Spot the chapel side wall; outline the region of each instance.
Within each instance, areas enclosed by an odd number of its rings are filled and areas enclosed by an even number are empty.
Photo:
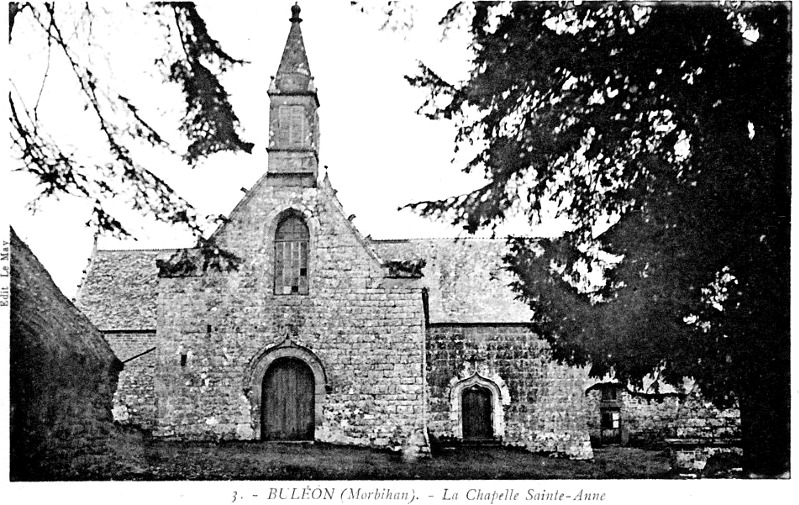
[[[584,393],[587,373],[584,369],[564,366],[552,361],[548,344],[525,325],[433,325],[428,328],[427,361],[427,374],[429,390],[429,428],[432,434],[443,440],[454,437],[458,431],[456,424],[460,422],[456,412],[452,412],[450,393],[454,378],[464,379],[476,371],[485,377],[498,376],[506,384],[511,403],[504,406],[504,431],[502,442],[507,445],[521,446],[535,452],[557,452],[577,458],[591,458],[592,454],[587,427]]]
[[[156,346],[156,335],[154,331],[122,331],[104,332],[104,337],[115,353],[123,363],[124,368],[120,373],[118,383],[114,393],[112,410],[114,421],[122,425],[128,425],[138,427],[148,431],[154,428],[156,416],[156,406],[154,386],[154,379],[156,360],[156,355],[151,349]]]
[[[235,213],[219,240],[220,246],[244,259],[238,271],[222,273],[210,271],[198,276],[160,279],[156,389],[160,414],[155,435],[197,439],[260,439],[260,401],[251,390],[252,372],[259,356],[288,337],[293,345],[305,347],[319,358],[327,376],[327,391],[314,434],[319,441],[398,449],[421,430],[424,392],[422,369],[424,336],[421,289],[413,280],[385,279],[382,267],[366,250],[328,196],[313,188],[265,188],[259,191],[241,212]],[[273,295],[273,232],[281,212],[289,208],[304,214],[310,230],[309,295]],[[181,367],[181,355],[187,355]]]
[[[694,439],[711,443],[740,438],[740,413],[737,407],[718,409],[702,397],[696,387],[688,395],[668,394],[654,395],[634,394],[625,389],[620,390],[618,403],[621,417],[621,429],[626,432],[629,445],[648,447],[663,447],[667,438]],[[586,392],[589,426],[592,439],[598,442],[600,433],[600,414],[601,392],[598,388]]]

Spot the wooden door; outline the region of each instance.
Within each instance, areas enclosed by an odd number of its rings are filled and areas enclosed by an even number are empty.
[[[262,389],[261,423],[263,440],[282,440],[286,441],[303,440],[314,440],[314,380],[312,371],[302,360],[291,358],[279,358],[272,363],[264,376]]]
[[[489,390],[478,386],[474,386],[465,390],[462,397],[462,420],[463,438],[467,441],[489,440],[493,438],[491,394]]]

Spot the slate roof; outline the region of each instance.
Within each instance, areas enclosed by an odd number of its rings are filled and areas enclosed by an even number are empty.
[[[421,282],[429,291],[429,314],[431,323],[525,323],[530,321],[532,314],[527,306],[514,298],[514,293],[508,286],[512,279],[510,273],[502,269],[501,258],[506,248],[504,240],[471,239],[413,239],[409,240],[371,240],[371,244],[382,260],[407,260],[422,259],[426,261]],[[157,278],[156,259],[168,259],[176,250],[100,250],[96,251],[77,296],[76,304],[100,330],[152,330],[156,328]]]
[[[425,259],[426,265],[423,269],[422,283],[429,289],[429,315],[431,323],[529,323],[533,314],[528,306],[515,298],[515,294],[508,285],[512,280],[511,273],[503,269],[502,257],[506,252],[507,247],[504,239],[469,239],[420,239],[398,240],[373,240],[372,244],[383,260],[402,260]]]
[[[156,326],[157,286],[158,281],[156,263],[156,259],[167,259],[176,251],[171,249],[155,250],[97,250],[94,254],[76,298],[76,305],[100,330],[154,330]]]

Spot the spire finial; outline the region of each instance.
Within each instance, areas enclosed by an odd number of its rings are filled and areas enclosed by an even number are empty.
[[[293,23],[300,23],[302,20],[299,16],[301,9],[296,1],[295,3],[291,8],[292,16],[289,20]]]

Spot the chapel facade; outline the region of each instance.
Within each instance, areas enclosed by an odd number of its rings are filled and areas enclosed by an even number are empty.
[[[347,217],[327,177],[319,177],[319,102],[302,37],[299,7],[293,6],[288,38],[278,69],[268,89],[270,104],[268,169],[212,237],[213,243],[239,260],[236,268],[208,268],[199,249],[167,250],[94,251],[76,303],[101,330],[125,365],[115,399],[116,420],[149,429],[155,436],[196,439],[310,440],[424,451],[431,436],[447,440],[495,441],[580,457],[591,457],[585,413],[574,405],[583,401],[584,371],[550,363],[546,344],[531,330],[529,309],[512,297],[506,273],[499,266],[504,243],[490,240],[372,240],[364,237]]]
[[[530,308],[513,297],[510,274],[502,268],[505,241],[472,239],[374,240],[363,236],[348,219],[327,176],[319,176],[319,101],[302,39],[300,10],[294,5],[287,42],[277,72],[268,89],[270,104],[268,169],[210,238],[223,256],[196,247],[178,250],[95,250],[75,302],[103,334],[125,366],[114,399],[114,419],[149,430],[156,436],[186,440],[320,441],[425,453],[433,440],[443,443],[499,443],[578,458],[592,458],[589,428],[591,411],[588,370],[552,362],[548,344],[532,329]]]

